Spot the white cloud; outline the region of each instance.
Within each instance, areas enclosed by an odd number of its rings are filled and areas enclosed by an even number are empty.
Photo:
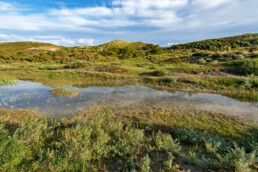
[[[0,34],[0,41],[3,40],[8,40],[9,37],[5,34]]]
[[[176,9],[184,7],[188,2],[188,0],[163,0],[161,3],[160,0],[112,0],[113,8],[103,7],[95,7],[83,8],[67,9],[68,8],[61,9],[52,9],[49,14],[53,16],[57,16],[62,21],[68,21],[74,24],[81,25],[92,25],[104,27],[120,27],[138,25],[143,25],[162,26],[173,23],[177,22],[181,19],[176,15]],[[132,17],[137,18],[137,20],[129,19]]]
[[[20,30],[31,31],[53,30],[71,31],[92,32],[97,32],[97,30],[95,29],[91,29],[87,27],[86,27],[82,25],[95,24],[97,23],[93,21],[87,21],[86,19],[78,17],[73,17],[59,18],[59,16],[49,17],[48,14],[43,15],[43,14],[38,15],[36,14],[29,15],[25,15],[14,13],[7,14],[9,13],[1,14],[0,12],[0,29]]]
[[[13,34],[4,34],[0,33],[0,42],[20,42],[25,41],[40,42],[51,43],[56,45],[73,46],[77,45],[77,44],[90,46],[94,45],[95,40],[93,39],[77,39],[79,40],[73,39],[75,40],[71,39],[63,38],[59,36],[42,36],[24,37]]]
[[[62,39],[62,37],[61,36],[53,35],[46,35],[48,36],[44,35],[41,35],[37,36],[33,36],[34,39],[48,40],[58,39]]]
[[[12,34],[8,35],[10,34],[1,34],[0,32],[0,42],[11,42],[26,41],[35,41],[33,38],[29,37],[24,37]]]
[[[75,43],[76,42],[70,39],[64,39],[64,38],[60,40],[59,39],[58,44],[69,45],[74,45]]]
[[[59,17],[59,20],[63,23],[71,24],[80,26],[81,25],[92,25],[96,24],[95,25],[99,23],[96,21],[91,21],[86,19],[82,17],[76,16],[61,16],[63,17]]]
[[[230,24],[232,22],[230,21],[226,20],[228,21],[220,21],[216,23],[211,24],[214,26],[223,25]]]
[[[100,33],[108,32],[105,28],[115,28],[119,30],[119,28],[132,26],[143,27],[156,27],[168,30],[175,30],[185,28],[196,28],[204,25],[217,26],[227,20],[233,22],[230,17],[236,18],[244,13],[233,15],[229,14],[225,16],[229,19],[224,19],[219,15],[224,12],[218,10],[210,9],[218,6],[223,5],[221,8],[231,7],[227,11],[241,6],[242,1],[236,0],[193,0],[191,4],[189,0],[112,0],[113,7],[111,8],[104,6],[77,8],[50,9],[46,12],[38,14],[25,14],[17,12],[13,13],[8,10],[4,13],[0,13],[0,29],[24,30],[29,31],[56,30],[80,32],[102,32]],[[4,9],[8,9],[13,7],[13,5],[9,3],[4,3]],[[188,15],[182,16],[179,13],[186,11]],[[203,9],[203,7],[211,10],[209,11]],[[245,0],[252,2],[255,0]]]
[[[73,46],[80,44],[81,45],[85,45],[90,46],[94,45],[95,40],[93,39],[77,39],[79,40],[73,39],[75,40],[71,39],[63,38],[59,36],[42,36],[24,37],[13,34],[4,34],[0,33],[0,42],[20,42],[25,41],[40,42],[51,43],[56,45]]]
[[[192,3],[192,4],[201,6],[205,8],[213,8],[223,4],[225,4],[233,1],[231,0],[193,0]]]
[[[56,9],[54,9],[50,10],[50,14],[55,15],[61,15],[66,16],[77,15],[94,16],[109,16],[113,15],[113,10],[109,8],[105,7],[88,7],[86,8],[81,8],[69,9],[65,8],[60,10]]]
[[[84,45],[93,46],[94,45],[94,41],[96,40],[93,39],[79,39],[78,42],[79,44]]]
[[[15,8],[12,4],[4,2],[1,2],[0,0],[0,11],[5,11],[14,10]]]
[[[136,10],[143,9],[149,9],[153,8],[160,9],[168,9],[180,7],[184,6],[187,4],[188,0],[161,0],[163,1],[157,0],[113,0],[113,5],[119,5],[123,7],[121,8],[128,9],[134,9],[132,10],[138,9]]]
[[[176,45],[178,43],[167,43],[168,46]]]
[[[55,30],[65,30],[87,32],[94,32],[98,31],[96,29],[92,29],[85,27],[85,25],[96,24],[97,24],[97,21],[91,21],[79,16],[74,15],[62,17],[58,15],[51,15],[50,9],[49,12],[39,13],[32,12],[27,14],[23,13],[23,12],[27,10],[18,5],[16,6],[12,5],[14,4],[2,2],[0,0],[0,29],[20,30],[29,31]]]
[[[13,14],[0,14],[0,28],[4,29],[23,30],[27,30],[31,31],[36,30],[40,30],[40,27],[47,23],[50,24],[49,22],[45,21],[44,17],[42,16],[24,16],[19,14],[15,14],[11,13]],[[42,21],[42,23],[38,22],[41,21]]]

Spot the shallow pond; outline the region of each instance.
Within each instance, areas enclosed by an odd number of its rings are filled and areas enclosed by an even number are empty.
[[[183,108],[189,108],[194,107],[203,110],[209,110],[224,113],[230,115],[241,116],[249,120],[258,120],[258,103],[241,102],[237,100],[216,94],[209,94],[203,93],[191,94],[180,92],[176,92],[172,93],[167,91],[161,91],[142,86],[132,86],[110,87],[95,87],[95,86],[84,88],[80,88],[68,86],[66,88],[78,90],[79,91],[79,95],[75,97],[55,97],[48,92],[54,88],[46,86],[39,83],[24,81],[19,81],[16,83],[8,86],[0,86],[0,108],[16,109],[36,108],[43,113],[49,114],[53,117],[68,117],[80,110],[87,108],[88,106],[105,102],[112,105],[127,106],[157,105],[172,106],[179,106]]]

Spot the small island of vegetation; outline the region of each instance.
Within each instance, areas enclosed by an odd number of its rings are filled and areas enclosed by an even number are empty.
[[[58,89],[54,89],[50,91],[49,92],[49,93],[56,97],[61,97],[59,96],[66,97],[76,97],[79,93],[79,91],[65,88],[56,88]]]

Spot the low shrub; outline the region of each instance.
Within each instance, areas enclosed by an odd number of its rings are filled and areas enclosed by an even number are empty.
[[[215,59],[219,59],[223,58],[223,54],[219,53],[216,53],[212,55],[212,58]]]
[[[245,58],[245,56],[241,54],[237,55],[236,55],[234,59],[235,60],[241,60]]]
[[[166,70],[162,69],[158,70],[157,70],[153,72],[152,71],[152,76],[157,76],[161,77],[162,76],[166,76],[168,73]]]
[[[179,57],[177,58],[171,58],[161,61],[162,63],[171,64],[185,63],[189,63],[189,58],[187,57]]]
[[[165,77],[167,78],[160,78],[159,81],[160,83],[173,84],[177,83],[177,78],[169,78]]]
[[[247,154],[243,148],[239,148],[235,143],[235,148],[231,148],[230,152],[227,154],[227,158],[229,162],[229,163],[233,165],[235,169],[235,172],[243,172],[243,171],[247,172],[251,172],[250,165],[251,165],[258,162],[256,157],[256,153],[255,151],[249,154]]]
[[[90,65],[89,63],[85,62],[73,62],[75,63],[68,64],[63,67],[65,68],[69,68],[73,69],[84,68]]]
[[[181,147],[178,141],[173,139],[171,136],[172,135],[162,133],[159,131],[156,136],[155,138],[155,142],[158,149],[159,150],[164,150],[169,152],[178,153],[181,149]]]
[[[201,64],[206,64],[207,63],[205,59],[203,58],[199,59],[198,58],[198,63]]]
[[[257,77],[258,73],[258,59],[247,59],[245,60],[237,61],[232,63],[232,64],[235,68],[236,72],[243,75],[256,75]]]
[[[199,53],[195,53],[191,56],[198,57],[205,57],[210,55],[207,53],[201,52],[197,52]]]
[[[89,69],[100,72],[116,73],[121,73],[119,74],[127,72],[127,70],[120,67],[114,66],[103,65],[99,65],[97,66],[93,66]]]
[[[64,68],[64,65],[60,65],[55,64],[51,65],[43,65],[37,68],[40,70],[56,70]]]
[[[249,56],[251,57],[249,58],[258,58],[258,54],[253,54]]]
[[[180,121],[179,117],[171,119],[170,117],[177,113],[177,109],[172,109],[171,114],[165,114],[165,120],[170,121],[166,124],[163,122],[158,125],[153,122],[156,120],[161,121],[163,112],[156,116],[151,116],[157,112],[154,109],[141,111],[139,116],[136,111],[122,109],[118,110],[118,107],[103,109],[95,105],[91,110],[89,109],[69,119],[57,120],[47,118],[36,111],[14,110],[0,110],[0,167],[2,171],[46,171],[152,171],[184,171],[189,168],[189,164],[193,164],[197,171],[207,170],[248,171],[257,161],[256,157],[257,129],[256,124],[250,133],[246,129],[254,125],[242,123],[244,130],[240,130],[232,126],[227,126],[238,133],[245,132],[245,135],[241,135],[239,139],[233,135],[226,138],[212,132],[219,128],[213,128],[212,131],[208,130],[204,132],[194,128],[184,128],[186,125],[179,126],[174,124],[180,123],[186,119],[187,114],[180,114],[180,116],[184,116]],[[252,142],[252,149],[247,151],[247,146],[246,142]],[[234,118],[227,119],[225,116],[225,122],[230,122],[235,124]],[[184,161],[183,167],[178,165],[178,161]],[[132,113],[136,116],[123,116]],[[199,125],[197,117],[193,120]],[[145,122],[150,118],[154,121]],[[214,127],[210,122],[208,127]],[[149,113],[153,114],[150,116],[144,116]],[[212,119],[217,118],[212,115]]]

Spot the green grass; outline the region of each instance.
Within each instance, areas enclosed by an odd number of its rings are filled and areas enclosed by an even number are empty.
[[[17,80],[12,78],[1,78],[0,76],[0,86],[5,85],[11,85],[17,82]]]
[[[35,111],[30,110],[0,110],[0,151],[2,156],[0,158],[0,166],[3,171],[45,171],[153,171],[185,171],[189,169],[202,170],[221,170],[228,171],[255,170],[255,164],[257,161],[257,125],[236,117],[230,117],[219,114],[201,111],[194,111],[186,112],[179,109],[167,109],[163,107],[147,107],[144,109],[121,108],[98,105],[89,108],[70,119],[56,120],[49,119]]]
[[[135,85],[144,85],[158,89],[175,90],[187,92],[199,92],[216,93],[221,94],[244,101],[250,101],[254,102],[257,101],[257,94],[258,88],[257,81],[257,77],[253,76],[216,76],[204,75],[204,76],[185,73],[181,73],[177,76],[172,73],[167,74],[167,70],[163,66],[153,65],[154,69],[147,66],[152,66],[148,64],[138,67],[135,63],[130,60],[118,63],[115,65],[104,62],[95,63],[88,67],[79,69],[57,70],[39,70],[37,66],[43,66],[39,63],[22,64],[25,66],[21,69],[0,71],[1,78],[12,78],[18,80],[28,80],[42,83],[45,85],[56,87],[71,85],[83,87],[92,85],[101,86],[101,85],[106,86]],[[50,66],[58,67],[60,65],[55,65],[51,64]],[[154,75],[160,75],[160,74],[168,76],[151,76]],[[48,68],[50,67],[46,64],[43,64]],[[161,71],[162,73],[157,73],[157,71]]]
[[[50,91],[49,92],[49,93],[56,97],[61,97],[59,96],[66,97],[76,97],[79,93],[79,91],[75,90],[73,90],[65,88],[56,88],[58,89],[54,89]]]

